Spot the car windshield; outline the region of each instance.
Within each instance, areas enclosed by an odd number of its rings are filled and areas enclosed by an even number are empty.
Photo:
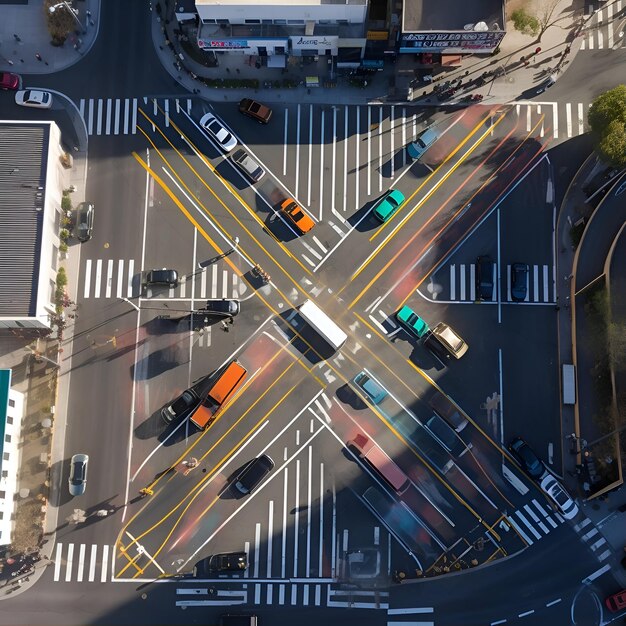
[[[85,466],[83,462],[79,462],[74,464],[74,469],[72,481],[72,485],[79,485],[84,479],[84,470]]]

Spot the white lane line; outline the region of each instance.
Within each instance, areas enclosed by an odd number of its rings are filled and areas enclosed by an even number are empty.
[[[596,551],[598,547],[599,547],[606,543],[606,538],[605,540],[603,536],[601,539],[600,539],[590,546],[590,548],[594,551]]]
[[[79,551],[78,569],[77,576],[77,582],[83,582],[83,573],[85,561],[85,556],[86,544],[80,544]]]
[[[336,172],[336,154],[337,132],[337,107],[333,107],[333,127],[332,150],[332,170],[333,174],[331,177],[331,211],[335,211]]]
[[[299,175],[300,153],[300,140],[301,118],[301,106],[299,103],[297,107],[296,132],[296,156],[295,163],[296,167],[295,176],[295,197],[298,198],[299,196]]]
[[[414,608],[391,608],[387,610],[387,614],[391,615],[418,614],[433,613],[435,608],[431,607],[416,607]],[[405,623],[404,621],[400,623]]]
[[[584,107],[583,103],[578,103],[578,134],[580,135],[584,134],[584,125],[585,121],[584,114]]]
[[[395,177],[394,164],[395,147],[394,142],[395,137],[394,135],[395,107],[396,106],[392,105],[390,115],[390,138],[391,146],[390,153],[391,157],[390,160],[391,172],[390,177],[392,181]]]
[[[561,602],[562,601],[559,597],[559,599],[554,600],[546,604],[546,608],[548,608],[557,604]]]
[[[382,107],[379,107],[378,140],[379,138],[379,162],[378,166],[379,182],[379,193],[382,192],[383,186],[383,174],[382,172],[383,166],[383,114]]]
[[[105,291],[105,298],[111,298],[113,275],[114,262],[112,259],[108,261],[107,268],[107,275]]]
[[[79,104],[79,113],[82,118],[85,119],[85,99],[80,99]]]
[[[115,101],[115,105],[114,126],[114,135],[118,135],[119,133],[120,119],[120,111],[121,101],[118,97]]]
[[[108,563],[109,545],[104,545],[103,548],[102,560],[101,581],[102,583],[107,582],[107,571]],[[111,573],[113,574],[114,569],[114,565],[115,553],[116,552],[112,551],[112,556]]]
[[[250,542],[245,540],[244,545],[244,551],[248,557],[248,561],[250,562],[251,561],[250,556]],[[245,569],[243,574],[244,578],[248,578],[249,576],[249,569]]]
[[[137,130],[137,114],[138,102],[136,98],[132,100],[132,119],[131,134],[136,134]]]
[[[206,293],[207,273],[207,269],[208,268],[204,267],[201,272],[200,281],[201,282],[200,287],[200,296],[201,300],[206,298]]]
[[[279,588],[279,605],[284,605],[285,595],[285,585],[280,583]]]
[[[93,134],[94,109],[94,100],[89,98],[89,102],[88,107],[89,105],[88,114],[88,134],[91,135]]]
[[[124,273],[124,259],[118,261],[118,270],[117,279],[116,298],[122,298],[122,293]]]
[[[533,269],[533,273],[534,289],[533,298],[534,302],[538,302],[539,300],[539,273],[538,266],[534,264]]]
[[[577,533],[583,529],[591,523],[591,520],[588,518],[584,518],[581,522],[575,525],[574,524],[574,529]]]
[[[260,523],[256,523],[255,528],[254,553],[254,578],[259,578],[260,553],[260,547],[261,525]],[[261,587],[258,583],[255,587],[255,604],[260,604],[260,595]]]
[[[464,302],[466,295],[465,272],[465,265],[461,264],[459,268],[460,276],[460,300]]]
[[[94,297],[99,299],[100,295],[101,282],[102,274],[102,260],[98,259],[96,262],[96,272],[94,288]]]
[[[89,565],[88,580],[90,582],[94,582],[95,578],[96,563],[97,553],[97,545],[92,543],[91,550],[90,561]]]
[[[211,299],[213,299],[217,298],[217,276],[218,270],[217,265],[213,265],[212,267],[211,288]]]
[[[299,540],[299,517],[296,513],[294,523],[294,553],[293,576],[297,577],[298,554]],[[295,490],[295,507],[299,507],[299,502],[300,494],[299,490],[300,470],[300,461],[298,458],[296,461]],[[294,591],[292,588],[292,603],[293,605]]]
[[[543,532],[547,535],[550,531],[530,507],[528,504],[524,504],[524,509],[537,524]]]
[[[356,125],[355,134],[356,140],[355,145],[356,149],[355,162],[355,210],[358,210],[359,206],[359,192],[360,186],[359,187],[360,178],[359,176],[360,170],[360,112],[361,108],[357,106],[356,109]]]
[[[508,516],[507,515],[507,519],[511,524],[513,526],[528,545],[532,545],[534,543],[523,531],[517,523],[512,517]]]
[[[133,284],[132,286],[134,271],[134,260],[129,260],[128,269],[127,295],[128,298],[132,297],[133,293]],[[141,283],[141,276],[140,281]]]
[[[72,568],[73,560],[74,544],[70,543],[68,546],[68,550],[66,562],[66,572],[65,581],[70,583],[72,576]]]
[[[225,268],[222,273],[222,298],[225,299],[228,297],[228,272]]]
[[[558,103],[554,102],[556,103],[552,103],[553,109],[553,117],[554,121],[553,130],[553,136],[554,138],[558,138]]]
[[[612,22],[613,12],[613,5],[609,4],[607,7],[607,20],[608,24],[607,45],[608,48],[612,48],[614,43],[613,38],[613,26]]]
[[[124,107],[124,127],[123,134],[127,135],[129,130],[130,108],[130,99],[126,98],[124,101],[125,106]]]
[[[97,117],[96,122],[96,134],[101,136],[102,132],[102,118],[104,103],[103,99],[98,99]]]
[[[334,481],[332,484],[332,519],[331,542],[331,578],[334,579],[336,571],[336,540],[337,536],[336,531],[337,511],[336,506],[336,489]]]
[[[320,125],[320,175],[319,198],[319,211],[318,220],[322,222],[323,212],[323,203],[324,181],[324,168],[325,144],[324,140],[325,120],[325,111],[322,109]]]
[[[368,115],[367,122],[368,126],[367,135],[367,191],[368,199],[371,194],[371,118],[371,106],[368,106]]]
[[[319,520],[320,533],[319,542],[318,565],[318,575],[321,579],[323,575],[323,550],[324,528],[323,524],[324,520],[324,501],[325,497],[324,490],[324,465],[323,461],[320,465],[320,490],[319,507],[320,511]],[[317,591],[316,596],[317,598]]]
[[[343,176],[343,212],[347,212],[347,189],[348,183],[347,179],[348,161],[348,150],[349,138],[348,134],[349,118],[349,111],[348,106],[344,106],[344,133],[343,137],[344,151]]]
[[[501,620],[499,620],[497,621],[491,622],[490,626],[498,626],[498,625],[506,623],[508,621],[505,619]]]
[[[544,303],[548,302],[549,298],[549,281],[548,266],[543,264],[543,299]]]
[[[303,588],[303,600],[302,604],[307,607],[309,603],[309,585],[304,583]]]
[[[312,498],[312,446],[308,446],[308,471],[307,475],[308,479],[307,492],[307,528],[306,551],[306,560],[305,577],[310,577],[311,547],[311,520]]]
[[[601,562],[603,561],[611,555],[611,551],[609,550],[607,550],[600,555],[598,557],[599,562]]]
[[[272,577],[272,549],[273,529],[273,525],[274,503],[271,499],[268,504],[268,520],[267,543],[267,577],[270,578]]]
[[[530,132],[532,128],[532,127],[531,119],[532,109],[530,105],[527,106],[526,127],[526,132]]]
[[[567,102],[569,103],[566,103],[566,121],[567,133],[567,137],[570,138],[572,137],[572,110],[571,103]]]
[[[452,264],[450,266],[450,299],[455,301],[456,297],[456,265]]]
[[[592,581],[599,577],[603,574],[611,569],[611,564],[605,564],[605,565],[581,581],[583,584],[587,584]]]
[[[105,129],[105,133],[106,135],[110,135],[111,125],[112,103],[112,99],[108,97],[107,101],[106,116]]]
[[[56,547],[56,551],[54,559],[54,574],[53,581],[59,581],[60,577],[61,561],[62,553],[62,549],[63,543],[57,543]]]
[[[597,31],[598,39],[598,49],[602,49],[603,48],[604,36],[603,32],[600,30]]]
[[[84,298],[89,298],[91,278],[91,271],[92,263],[91,259],[87,259],[85,266],[85,273]]]
[[[586,542],[592,537],[599,533],[599,532],[597,528],[593,528],[587,533],[581,537],[582,540]]]
[[[283,176],[286,176],[287,172],[287,162],[288,140],[288,119],[289,109],[285,108],[284,133],[283,142],[284,140],[283,159]]]
[[[518,615],[519,618],[525,617],[534,613],[535,612],[534,609],[525,612]]]
[[[170,123],[169,106],[169,99],[166,99],[164,103],[165,123],[165,127],[169,127]],[[156,105],[156,101],[155,99],[155,103]]]
[[[286,549],[287,527],[288,490],[288,467],[285,467],[284,472],[283,502],[282,531],[282,539],[281,570],[281,578],[286,578]]]
[[[308,162],[308,187],[307,204],[307,208],[311,203],[311,188],[312,166],[313,133],[313,106],[309,104],[309,149],[308,154],[309,157]]]
[[[315,586],[315,599],[314,601],[316,606],[320,606],[321,602],[321,585],[317,584]]]
[[[533,499],[532,503],[539,511],[553,528],[557,528],[557,524],[539,502]]]
[[[407,149],[406,151],[407,139],[406,130],[407,126],[406,109],[404,106],[402,109],[402,153],[402,168],[406,167]]]
[[[537,540],[541,539],[542,537],[541,535],[521,512],[522,511],[518,510],[514,512],[518,517],[530,531],[534,535]]]

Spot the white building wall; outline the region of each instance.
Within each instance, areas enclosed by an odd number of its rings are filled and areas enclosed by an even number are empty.
[[[9,393],[9,404],[7,414],[7,421],[5,429],[4,456],[1,461],[0,490],[0,545],[7,545],[11,543],[12,539],[13,520],[17,490],[17,481],[19,465],[19,449],[18,444],[20,438],[24,407],[24,394],[11,389]]]

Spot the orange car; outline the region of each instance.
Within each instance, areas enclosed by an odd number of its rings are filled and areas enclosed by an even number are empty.
[[[626,589],[625,589],[605,599],[605,604],[609,611],[613,612],[617,612],[622,610],[626,608]]]
[[[293,199],[288,198],[281,203],[280,209],[285,218],[302,234],[309,232],[314,227],[315,223]]]

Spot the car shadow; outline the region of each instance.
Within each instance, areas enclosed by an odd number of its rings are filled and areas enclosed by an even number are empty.
[[[356,410],[362,410],[368,407],[365,402],[352,388],[348,383],[346,383],[338,388],[335,394],[338,400]]]

